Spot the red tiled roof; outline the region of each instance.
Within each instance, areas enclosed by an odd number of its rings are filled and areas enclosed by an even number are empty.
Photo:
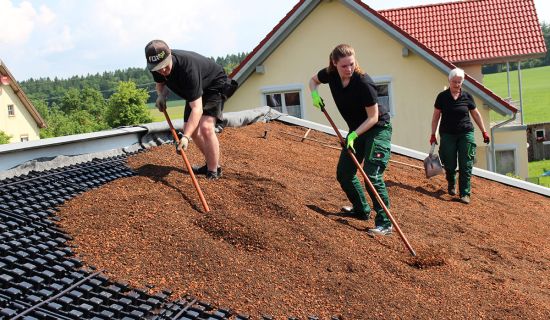
[[[401,35],[401,37],[408,39],[421,48],[426,54],[431,56],[441,63],[448,67],[450,70],[456,66],[453,63],[439,54],[429,47],[411,35],[380,13],[380,12],[373,9],[360,0],[341,0],[350,3],[355,3],[372,14],[382,21],[383,24],[387,24]],[[300,0],[287,14],[266,36],[240,64],[231,72],[230,77],[235,77],[252,58],[258,54],[261,49],[265,46],[267,42],[273,38],[276,32],[283,28],[283,26],[297,11],[302,5],[305,5],[306,0]],[[471,83],[480,90],[496,101],[496,103],[513,112],[518,112],[517,108],[497,95],[475,79],[466,74],[465,80]],[[533,0],[525,0],[529,2]]]
[[[447,60],[453,62],[472,62],[476,61],[491,62],[499,62],[543,56],[547,50],[533,0],[471,0],[439,4],[383,10],[379,13],[438,54]]]

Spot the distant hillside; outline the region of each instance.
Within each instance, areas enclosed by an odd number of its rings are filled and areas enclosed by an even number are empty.
[[[550,122],[550,66],[527,69],[521,71],[522,79],[522,94],[524,114],[524,120],[527,124],[531,123]],[[492,74],[484,75],[483,83],[487,87],[503,98],[508,97],[508,93],[507,76],[506,72],[501,72]],[[519,88],[518,75],[517,71],[510,71],[510,80],[511,96],[512,100],[519,100]],[[499,119],[496,113],[492,119]]]
[[[24,80],[20,84],[26,94],[32,98],[44,100],[49,104],[56,102],[62,98],[68,90],[73,88],[82,89],[89,87],[99,91],[106,100],[115,90],[120,81],[131,81],[135,82],[138,88],[146,89],[150,95],[148,102],[152,102],[156,100],[155,86],[152,76],[149,71],[144,68],[130,68],[125,69],[112,71],[107,71],[86,76],[78,75],[65,79],[56,78],[52,79],[48,77],[44,78]],[[231,54],[224,57],[210,58],[223,66],[228,74],[248,55],[244,53]],[[177,99],[181,98],[173,97]]]

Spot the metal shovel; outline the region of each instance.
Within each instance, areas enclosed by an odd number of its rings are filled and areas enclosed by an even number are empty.
[[[424,164],[425,173],[427,178],[430,178],[437,175],[445,173],[439,157],[437,154],[434,154],[435,147],[435,143],[433,143],[432,142],[430,151],[428,157],[427,157],[423,160]]]

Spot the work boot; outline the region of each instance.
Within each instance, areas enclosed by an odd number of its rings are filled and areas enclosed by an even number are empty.
[[[458,195],[457,194],[455,186],[448,186],[448,194],[452,196]]]
[[[207,165],[205,163],[205,165],[200,167],[197,165],[192,165],[192,169],[195,174],[206,175],[207,175],[208,171]],[[220,167],[219,166],[216,173],[218,177],[221,177],[222,175],[222,168]]]
[[[349,206],[345,206],[341,208],[342,213],[348,216],[355,218],[359,220],[363,220],[365,221],[370,219],[370,212],[367,212],[359,213],[354,210],[353,207]]]
[[[206,175],[206,179],[211,180],[218,180],[221,176],[222,175],[214,171],[207,171]]]
[[[392,227],[391,225],[386,227],[382,226],[377,226],[374,228],[368,230],[367,233],[368,235],[373,236],[379,235],[382,236],[391,235],[392,233]]]
[[[460,198],[460,202],[464,203],[465,204],[469,204],[470,202],[470,196],[466,195],[465,195]]]

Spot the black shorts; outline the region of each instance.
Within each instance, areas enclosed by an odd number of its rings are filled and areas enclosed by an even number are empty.
[[[203,111],[203,115],[211,116],[216,118],[220,121],[222,120],[223,106],[224,105],[221,93],[218,91],[205,91],[202,97]],[[186,102],[184,113],[184,122],[187,122],[191,112],[191,108],[188,102]]]

